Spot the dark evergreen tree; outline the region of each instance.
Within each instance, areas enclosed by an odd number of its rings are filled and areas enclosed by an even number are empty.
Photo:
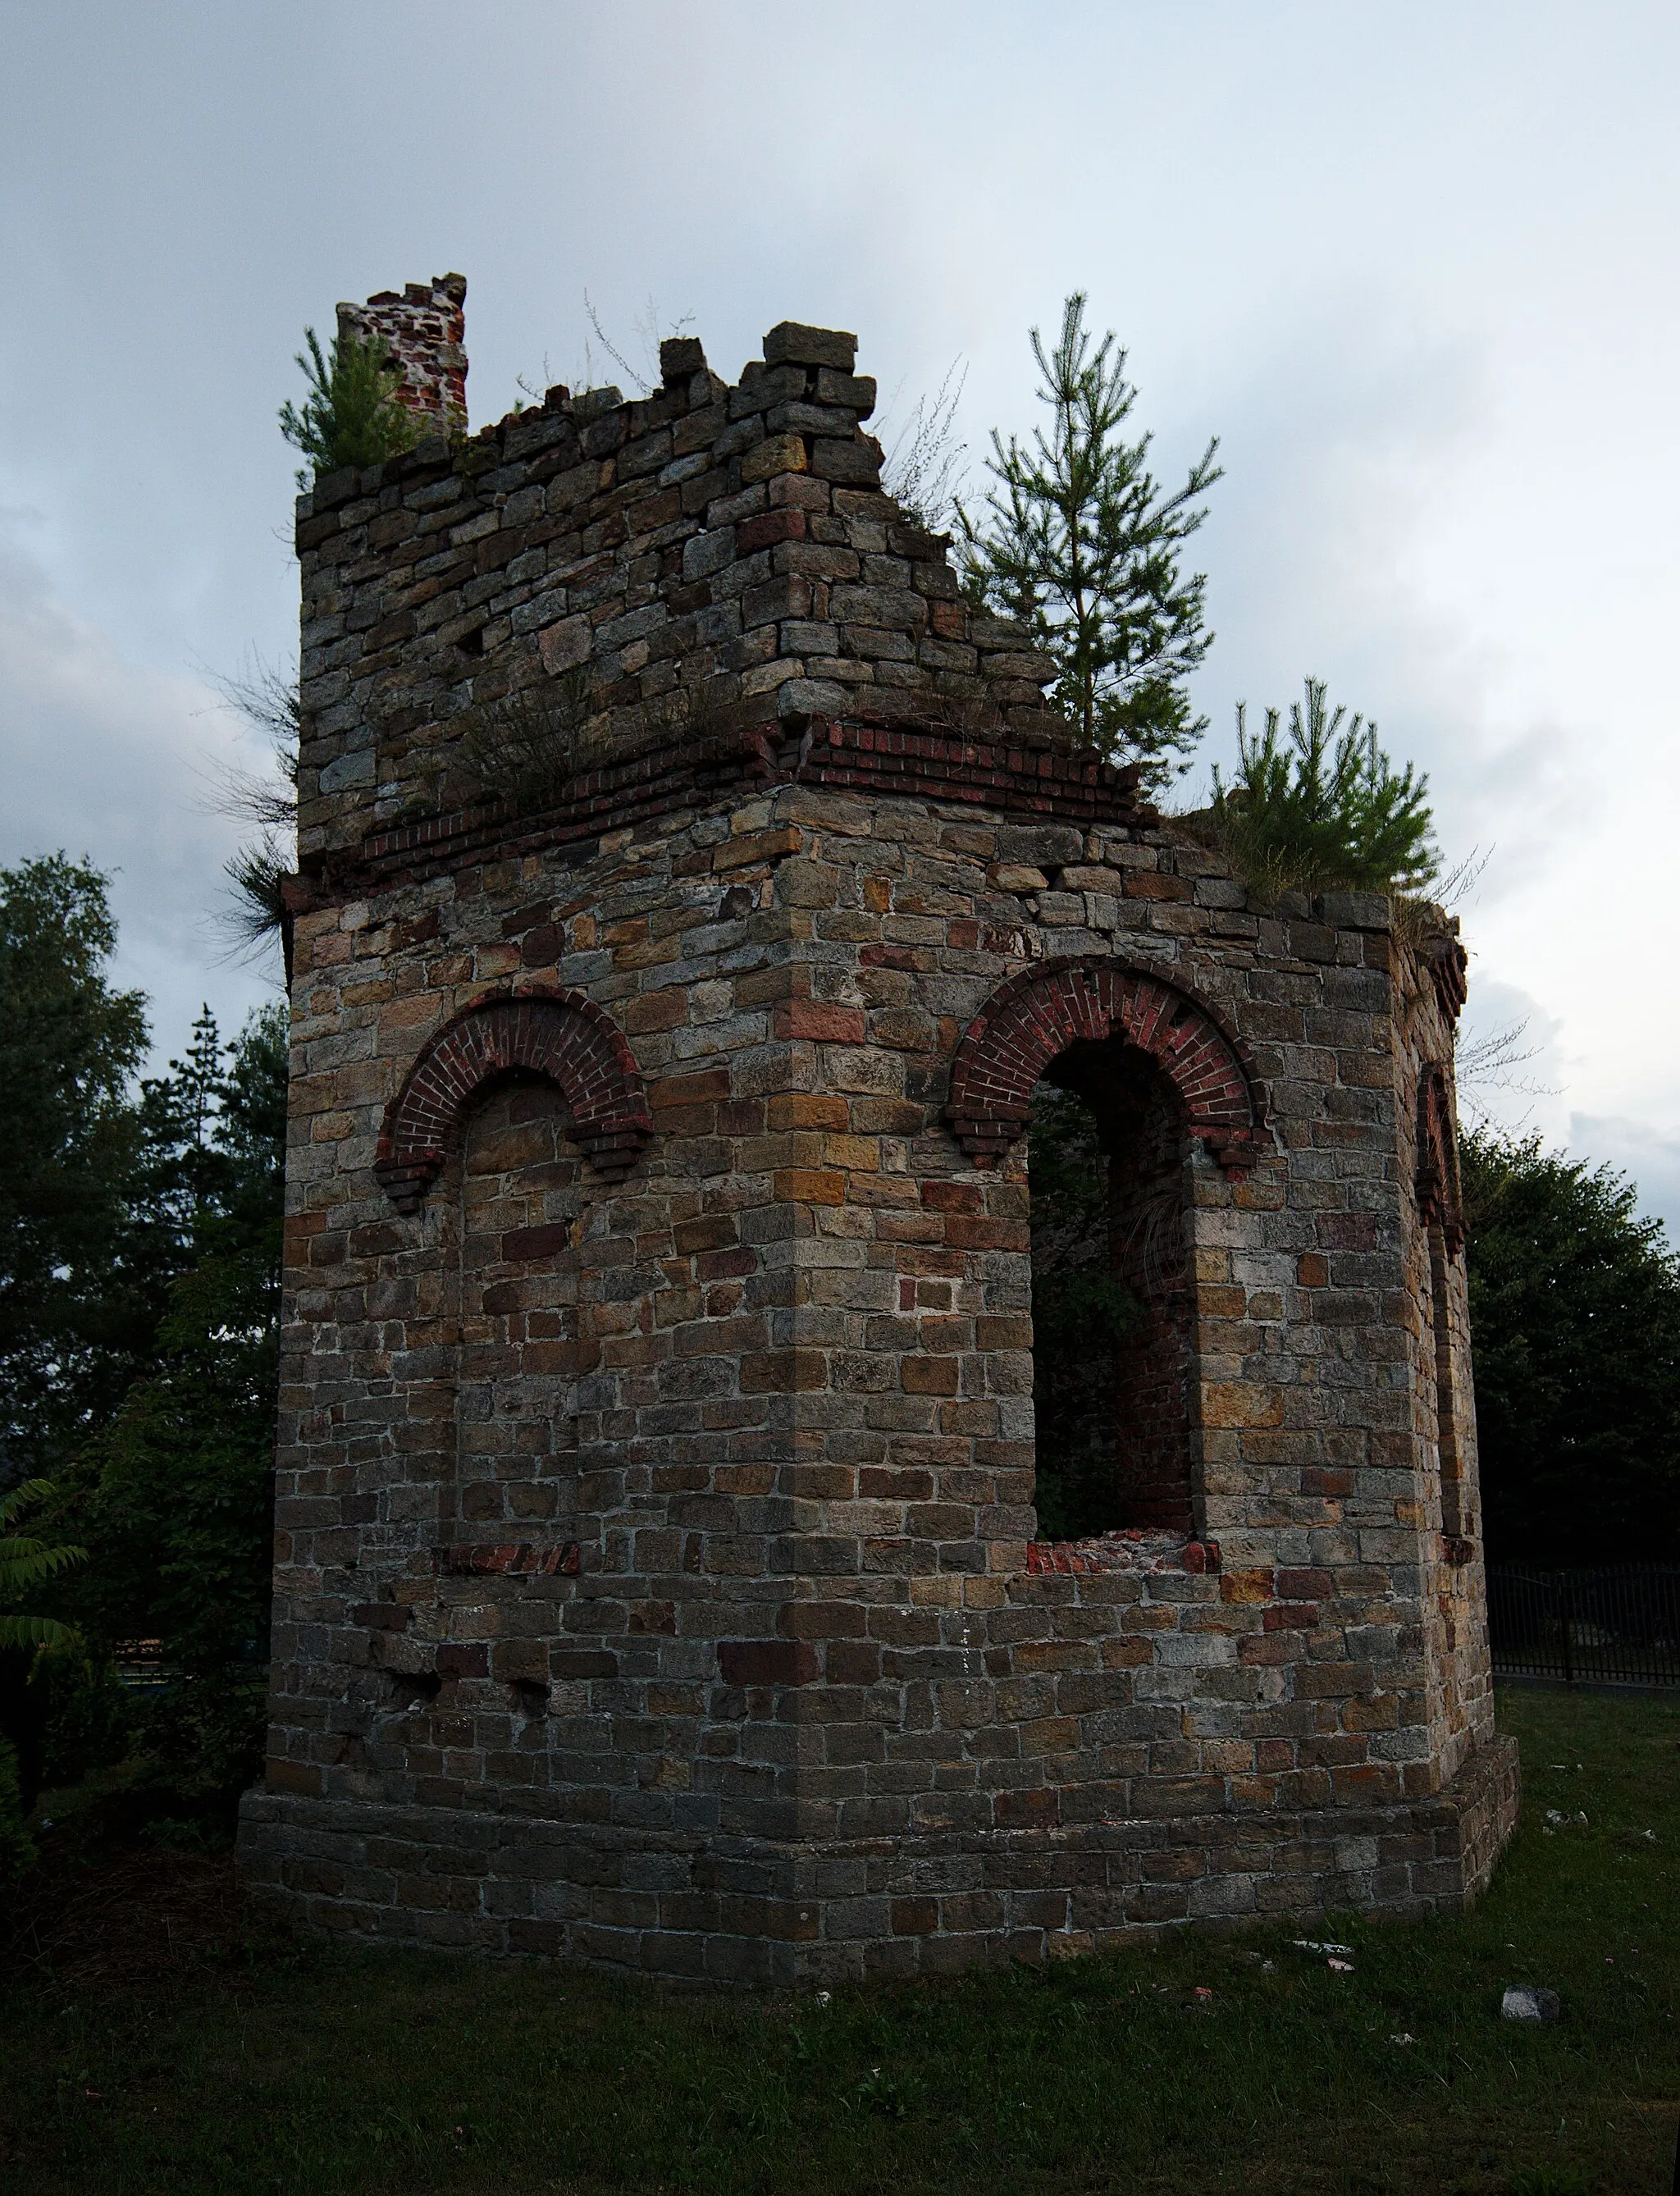
[[[1149,434],[1129,441],[1125,431],[1137,394],[1125,377],[1126,356],[1111,332],[1095,344],[1084,326],[1085,296],[1076,292],[1065,303],[1059,338],[1049,351],[1036,328],[1030,340],[1043,381],[1037,393],[1051,416],[1026,446],[994,432],[988,468],[996,482],[976,514],[958,507],[967,586],[972,597],[1024,623],[1059,668],[1053,696],[1088,745],[1120,761],[1141,761],[1145,784],[1158,790],[1182,771],[1207,720],[1193,717],[1184,681],[1204,658],[1213,637],[1205,628],[1205,575],[1182,575],[1179,554],[1206,515],[1198,500],[1220,477],[1213,440],[1176,492],[1165,492],[1148,468]]]
[[[182,1060],[133,1089],[147,1035],[140,996],[113,990],[105,972],[116,940],[102,876],[59,855],[0,872],[0,1498],[18,1482],[0,1531],[0,1730],[18,1750],[32,1787],[44,1751],[84,1762],[90,1747],[121,1742],[123,1719],[110,1714],[109,1650],[137,1637],[160,1640],[172,1681],[148,1716],[143,1741],[180,1784],[227,1788],[248,1771],[260,1731],[268,1570],[286,1061],[284,1013],[262,1014],[227,1048],[206,1009]]]
[[[1518,1141],[1484,1129],[1464,1139],[1461,1159],[1481,1488],[1488,1560],[1558,1566],[1680,1558],[1680,1268],[1660,1222],[1638,1217],[1636,1189],[1606,1165],[1593,1170],[1546,1151],[1537,1135]]]
[[[65,1475],[55,1514],[89,1546],[89,1563],[59,1592],[57,1604],[98,1647],[140,1638],[157,1639],[170,1685],[147,1709],[141,1740],[178,1782],[203,1789],[231,1789],[252,1774],[261,1749],[268,1619],[286,1078],[286,1018],[277,1008],[255,1017],[233,1047],[222,1048],[209,1014],[199,1020],[188,1058],[146,1094],[153,1134],[151,1190],[143,1223],[180,1245],[181,1259],[159,1327],[153,1367],[133,1384],[115,1421],[85,1447]]]
[[[112,1243],[121,1234],[125,1194],[140,1141],[129,1087],[147,1038],[141,995],[113,988],[107,972],[116,940],[104,877],[58,853],[0,871],[0,1488],[48,1471],[67,1447],[111,1413],[142,1354],[148,1332],[144,1310],[112,1275]]]

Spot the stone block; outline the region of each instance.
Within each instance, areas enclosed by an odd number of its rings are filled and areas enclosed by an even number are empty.
[[[857,340],[853,334],[782,321],[771,329],[764,338],[763,354],[766,365],[772,367],[787,363],[828,369],[830,373],[850,377],[855,361]]]
[[[860,432],[849,438],[817,438],[811,449],[810,469],[817,477],[837,485],[868,488],[878,485],[883,460],[880,445]]]
[[[808,462],[804,438],[798,434],[785,432],[766,437],[748,451],[742,461],[742,478],[744,485],[765,481],[779,474],[805,472]]]

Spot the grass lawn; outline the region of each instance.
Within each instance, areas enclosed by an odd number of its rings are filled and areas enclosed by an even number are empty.
[[[1335,1933],[1355,1950],[1351,1974],[1289,1946],[1287,1930],[1174,1936],[1153,1949],[944,1983],[855,1988],[832,1996],[696,1996],[575,1971],[304,1945],[207,1928],[194,1957],[192,1904],[227,1898],[219,1863],[185,1863],[157,1974],[33,1971],[0,1994],[0,2186],[8,2196],[414,2195],[416,2192],[678,2191],[863,2196],[863,2192],[1319,2191],[1668,2193],[1680,2087],[1680,1701],[1506,1690],[1500,1720],[1521,1742],[1524,1821],[1488,1896],[1470,1918],[1411,1927],[1346,1919]],[[1556,2026],[1525,2028],[1499,2017],[1507,1982],[1555,1987],[1564,2010]]]

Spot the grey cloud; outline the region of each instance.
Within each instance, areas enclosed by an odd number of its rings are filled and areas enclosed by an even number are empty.
[[[55,597],[40,564],[14,540],[0,536],[0,777],[7,789],[0,828],[0,859],[9,864],[61,848],[109,873],[122,938],[116,975],[149,994],[154,1039],[164,1053],[180,1047],[200,1002],[208,999],[225,1023],[234,1026],[268,989],[257,969],[221,962],[222,943],[207,921],[222,891],[221,865],[238,840],[238,824],[210,809],[216,778],[231,762],[258,762],[230,714],[206,685],[139,667]]]
[[[1562,1020],[1523,989],[1479,968],[1473,958],[1469,974],[1469,991],[1459,1033],[1458,1085],[1461,1115],[1469,1122],[1487,1122],[1504,1133],[1526,1134],[1535,1129],[1556,1141],[1566,1133],[1567,1071]]]
[[[39,11],[0,88],[0,236],[9,315],[0,332],[0,503],[21,506],[0,580],[0,716],[7,854],[61,842],[121,866],[127,964],[153,989],[168,1043],[205,988],[232,1014],[261,980],[216,965],[204,924],[233,829],[200,813],[197,762],[235,739],[191,665],[286,653],[297,606],[286,543],[292,459],[274,428],[304,321],[330,331],[333,302],[456,266],[467,273],[474,419],[496,417],[547,357],[567,379],[587,337],[585,288],[632,355],[646,298],[683,313],[730,374],[783,316],[855,327],[884,391],[932,390],[955,354],[969,360],[962,432],[977,457],[992,423],[1025,431],[1036,416],[1025,333],[1077,285],[1128,344],[1165,477],[1221,431],[1228,469],[1199,545],[1220,639],[1200,687],[1215,754],[1229,754],[1233,700],[1287,702],[1312,670],[1430,771],[1449,852],[1496,847],[1466,934],[1491,941],[1476,985],[1515,977],[1577,1037],[1578,1102],[1602,1118],[1660,1113],[1666,1062],[1617,1050],[1619,992],[1641,980],[1627,956],[1568,956],[1584,920],[1655,937],[1671,712],[1665,644],[1680,450],[1664,376],[1676,326],[1671,288],[1654,281],[1680,203],[1680,147],[1668,108],[1680,27],[1654,3],[1615,16],[1501,0],[1418,26],[1294,0],[1254,11],[1067,6],[1048,32],[1040,10],[936,0],[914,11],[863,0],[841,23],[752,0],[711,12],[665,0],[567,9],[512,0],[488,16],[455,0],[298,0],[286,11],[82,3]]]
[[[1423,335],[1397,300],[1371,291],[1290,313],[1256,346],[1246,377],[1211,398],[1227,470],[1196,550],[1210,573],[1210,606],[1219,643],[1198,681],[1198,700],[1212,721],[1208,754],[1225,763],[1234,757],[1233,701],[1247,699],[1253,723],[1267,703],[1287,708],[1308,673],[1328,679],[1333,698],[1377,721],[1385,748],[1428,772],[1448,865],[1477,848],[1493,854],[1481,882],[1485,901],[1517,890],[1541,870],[1564,814],[1579,828],[1598,795],[1568,767],[1576,732],[1553,721],[1513,722],[1499,696],[1503,650],[1472,612],[1425,584],[1441,495],[1495,426],[1490,359],[1468,335]]]
[[[1637,1187],[1641,1211],[1664,1221],[1671,1245],[1680,1249],[1680,1137],[1662,1132],[1646,1122],[1621,1116],[1573,1113],[1569,1120],[1568,1143],[1572,1155],[1596,1165],[1605,1161],[1624,1174]]]

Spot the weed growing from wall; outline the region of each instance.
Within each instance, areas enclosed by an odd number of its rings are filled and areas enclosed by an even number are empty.
[[[523,689],[466,713],[459,739],[459,759],[475,796],[511,800],[522,812],[541,808],[561,796],[580,766],[590,712],[591,685],[586,668],[581,667],[542,685]]]

